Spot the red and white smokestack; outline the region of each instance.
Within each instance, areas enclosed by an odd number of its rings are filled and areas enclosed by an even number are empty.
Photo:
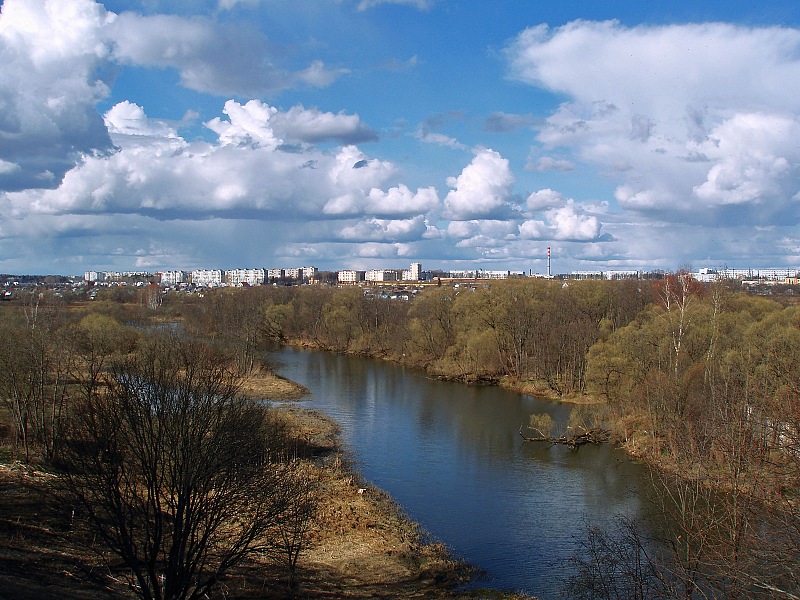
[[[548,278],[551,277],[551,249],[549,246],[547,249],[547,256],[548,260],[547,267],[547,274]]]

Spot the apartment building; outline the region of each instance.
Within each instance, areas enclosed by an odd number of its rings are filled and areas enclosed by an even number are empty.
[[[422,270],[421,263],[412,263],[409,270],[402,270],[400,279],[403,281],[419,281],[421,278]]]
[[[370,282],[380,282],[397,281],[397,271],[393,270],[369,270],[365,272],[365,281]]]
[[[221,270],[207,269],[197,269],[192,271],[191,276],[191,280],[195,285],[203,287],[214,287],[222,285],[222,279],[223,275]]]
[[[263,284],[265,280],[265,270],[260,268],[255,269],[234,269],[225,271],[225,280],[228,285],[237,286],[247,285],[252,286],[257,286]]]
[[[161,285],[172,286],[180,284],[186,282],[188,278],[188,274],[184,271],[165,271],[160,273],[160,281]]]
[[[365,271],[348,270],[338,271],[337,279],[340,284],[353,285],[361,282],[365,280]]]

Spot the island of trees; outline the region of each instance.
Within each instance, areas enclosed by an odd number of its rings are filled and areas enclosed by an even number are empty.
[[[264,358],[277,344],[292,344],[389,360],[425,370],[432,376],[478,384],[500,384],[531,393],[581,403],[572,425],[601,434],[652,467],[650,496],[664,518],[656,540],[644,537],[637,523],[622,519],[613,526],[588,531],[569,594],[586,598],[800,597],[797,568],[800,543],[800,310],[788,295],[778,300],[747,294],[725,283],[701,285],[682,272],[655,281],[563,281],[524,279],[426,289],[404,302],[372,290],[322,287],[219,289],[199,297],[168,293],[157,303],[117,296],[87,301],[36,293],[3,306],[0,390],[9,424],[6,433],[16,457],[49,465],[61,478],[64,496],[80,506],[80,518],[126,566],[134,589],[151,591],[150,597],[197,597],[211,589],[237,561],[272,544],[282,547],[290,577],[304,543],[301,535],[313,511],[306,506],[316,486],[299,464],[296,446],[262,406],[240,398],[236,382],[264,369]],[[525,436],[549,441],[563,437],[547,421],[534,414]],[[194,530],[214,524],[196,548],[175,533],[179,522]],[[235,456],[217,451],[238,433],[246,432],[245,454]],[[144,536],[134,550],[125,548],[129,528]],[[181,591],[159,596],[164,579]],[[193,514],[179,504],[184,490],[188,496]],[[179,334],[153,334],[179,323]],[[225,500],[218,492],[223,487],[239,494]],[[215,460],[193,461],[207,451]],[[248,518],[232,519],[232,508]],[[294,533],[279,530],[291,522]]]

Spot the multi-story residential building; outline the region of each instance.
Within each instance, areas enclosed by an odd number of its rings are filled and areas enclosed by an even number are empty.
[[[227,284],[235,286],[247,285],[252,286],[257,286],[263,284],[265,279],[265,270],[260,268],[256,269],[234,269],[225,271],[225,279]]]
[[[198,286],[205,287],[215,287],[222,284],[222,270],[197,269],[192,271],[191,276],[192,283]]]
[[[720,280],[731,280],[781,282],[787,279],[796,278],[800,270],[793,268],[738,269],[724,269],[702,268],[696,272],[691,274],[696,280],[706,282]]]
[[[287,279],[291,279],[296,280],[301,279],[301,268],[289,268],[284,270],[285,276]]]
[[[494,279],[498,280],[502,279],[506,279],[510,276],[510,271],[506,270],[505,271],[499,270],[484,270],[479,273],[478,277],[485,279]]]
[[[285,277],[285,273],[284,269],[280,268],[272,268],[267,270],[267,276],[269,280],[282,279]]]
[[[318,274],[318,269],[315,267],[301,267],[300,269],[301,279],[309,281],[316,279]]]
[[[397,272],[393,270],[369,270],[365,272],[365,281],[370,282],[378,282],[397,281]]]
[[[401,276],[402,281],[419,281],[421,278],[421,263],[412,263],[409,270],[402,270]]]
[[[165,271],[160,273],[160,281],[161,285],[169,286],[176,285],[186,282],[187,278],[187,273],[183,271]]]
[[[340,284],[356,284],[364,281],[365,275],[365,271],[348,270],[338,271],[337,279]]]
[[[105,278],[105,273],[92,271],[86,271],[83,279],[87,282],[92,282],[103,281]]]
[[[578,280],[587,280],[585,279],[596,280],[603,279],[603,271],[572,271],[570,278]]]
[[[604,278],[607,280],[640,279],[640,272],[637,270],[608,270],[604,272]]]

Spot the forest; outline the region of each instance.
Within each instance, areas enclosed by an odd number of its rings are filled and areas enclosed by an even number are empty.
[[[190,373],[186,356],[218,356],[198,380],[203,390],[223,375],[210,366],[218,363],[237,376],[264,369],[269,350],[282,343],[390,360],[427,371],[431,376],[477,384],[502,384],[558,399],[592,401],[592,419],[611,432],[609,439],[652,467],[650,498],[664,519],[657,540],[643,538],[637,524],[621,519],[615,526],[588,531],[570,594],[575,597],[799,597],[800,508],[797,503],[800,480],[800,305],[747,294],[727,283],[701,285],[682,272],[655,281],[563,281],[524,279],[424,288],[407,301],[392,299],[373,288],[291,287],[227,288],[192,296],[166,293],[153,302],[153,290],[105,290],[92,302],[37,293],[3,307],[0,328],[5,343],[0,352],[0,395],[13,423],[3,435],[12,441],[18,455],[87,472],[86,455],[76,451],[101,441],[75,435],[100,429],[87,425],[86,416],[102,409],[106,389],[125,399],[144,373],[154,381],[154,366],[170,364],[169,373]],[[171,328],[180,323],[175,339],[201,340],[203,349],[175,354],[150,342],[152,332]],[[76,420],[73,406],[93,405]]]

